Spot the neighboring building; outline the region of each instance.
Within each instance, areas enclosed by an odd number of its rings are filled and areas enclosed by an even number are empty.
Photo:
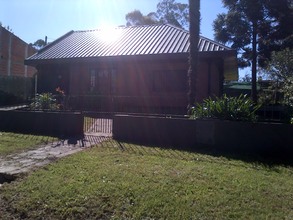
[[[189,49],[189,33],[182,29],[169,25],[148,25],[144,26],[121,27],[110,30],[71,31],[42,49],[32,56],[25,60],[25,64],[36,67],[38,71],[38,92],[54,92],[58,86],[82,109],[91,106],[103,111],[155,112],[160,113],[181,113],[186,112],[187,100],[187,77]],[[236,51],[201,36],[199,44],[199,73],[197,77],[197,101],[201,101],[208,96],[221,95],[223,90],[223,81],[238,80],[238,73]]]
[[[36,73],[36,69],[32,67],[24,65],[24,60],[28,57],[34,54],[37,50],[19,38],[9,31],[4,28],[5,27],[0,26],[0,76],[7,76],[28,77],[32,77]]]
[[[38,51],[28,44],[0,25],[0,106],[21,103],[25,102],[33,93],[33,77],[36,72],[35,68],[30,66],[24,65],[24,60],[28,57],[32,55]]]

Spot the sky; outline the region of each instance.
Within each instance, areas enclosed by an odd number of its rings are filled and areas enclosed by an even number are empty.
[[[0,0],[0,21],[4,27],[9,26],[13,33],[27,43],[33,43],[39,39],[45,39],[46,35],[48,38],[48,42],[52,42],[72,30],[89,30],[101,28],[107,26],[117,26],[126,24],[125,15],[130,12],[136,9],[141,11],[145,15],[151,12],[156,11],[156,7],[159,0]],[[201,35],[210,39],[214,39],[212,24],[219,13],[226,12],[222,5],[221,0],[201,0]],[[177,0],[175,2],[188,3],[188,0]]]
[[[106,26],[117,26],[126,24],[125,15],[130,12],[136,9],[140,10],[144,15],[156,10],[156,6],[159,0],[0,0],[0,21],[3,26],[9,26],[14,34],[23,40],[28,43],[33,43],[39,39],[43,39],[48,35],[48,41],[53,41],[72,30],[87,30],[100,28]],[[224,11],[221,4],[221,0],[201,0],[201,35],[213,40],[213,34],[212,23],[218,14]],[[188,3],[188,0],[177,0],[177,2]]]

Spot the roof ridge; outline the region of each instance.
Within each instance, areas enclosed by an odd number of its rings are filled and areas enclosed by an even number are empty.
[[[160,26],[167,26],[178,29],[179,30],[184,32],[189,33],[188,31],[182,28],[172,25],[172,24],[165,23],[163,24],[151,24],[135,25],[129,26],[125,25],[121,25],[113,27],[114,29],[118,29],[135,28],[145,27]],[[107,28],[97,28],[95,29],[79,30],[73,31],[77,33],[92,32],[97,31],[101,31]]]

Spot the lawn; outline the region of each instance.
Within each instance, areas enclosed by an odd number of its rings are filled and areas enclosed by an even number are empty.
[[[25,150],[32,149],[41,144],[43,144],[51,142],[58,139],[55,138],[43,136],[30,135],[22,134],[10,133],[4,132],[0,132],[0,156],[4,156],[5,155],[19,152]]]
[[[109,141],[92,148],[62,159],[9,184],[4,184],[0,189],[0,211],[3,219],[128,219],[293,219],[293,170],[292,166],[273,165],[269,166],[261,163],[243,161],[221,156],[214,156],[175,150],[133,145]]]

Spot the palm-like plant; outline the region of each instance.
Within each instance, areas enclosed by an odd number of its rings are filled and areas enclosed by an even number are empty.
[[[197,104],[197,106],[191,109],[191,119],[204,119],[209,118],[225,120],[238,121],[250,121],[255,122],[257,119],[256,111],[260,108],[260,105],[255,105],[253,101],[244,95],[240,95],[239,97],[230,97],[224,94],[222,97],[209,98],[204,100],[202,104]]]

